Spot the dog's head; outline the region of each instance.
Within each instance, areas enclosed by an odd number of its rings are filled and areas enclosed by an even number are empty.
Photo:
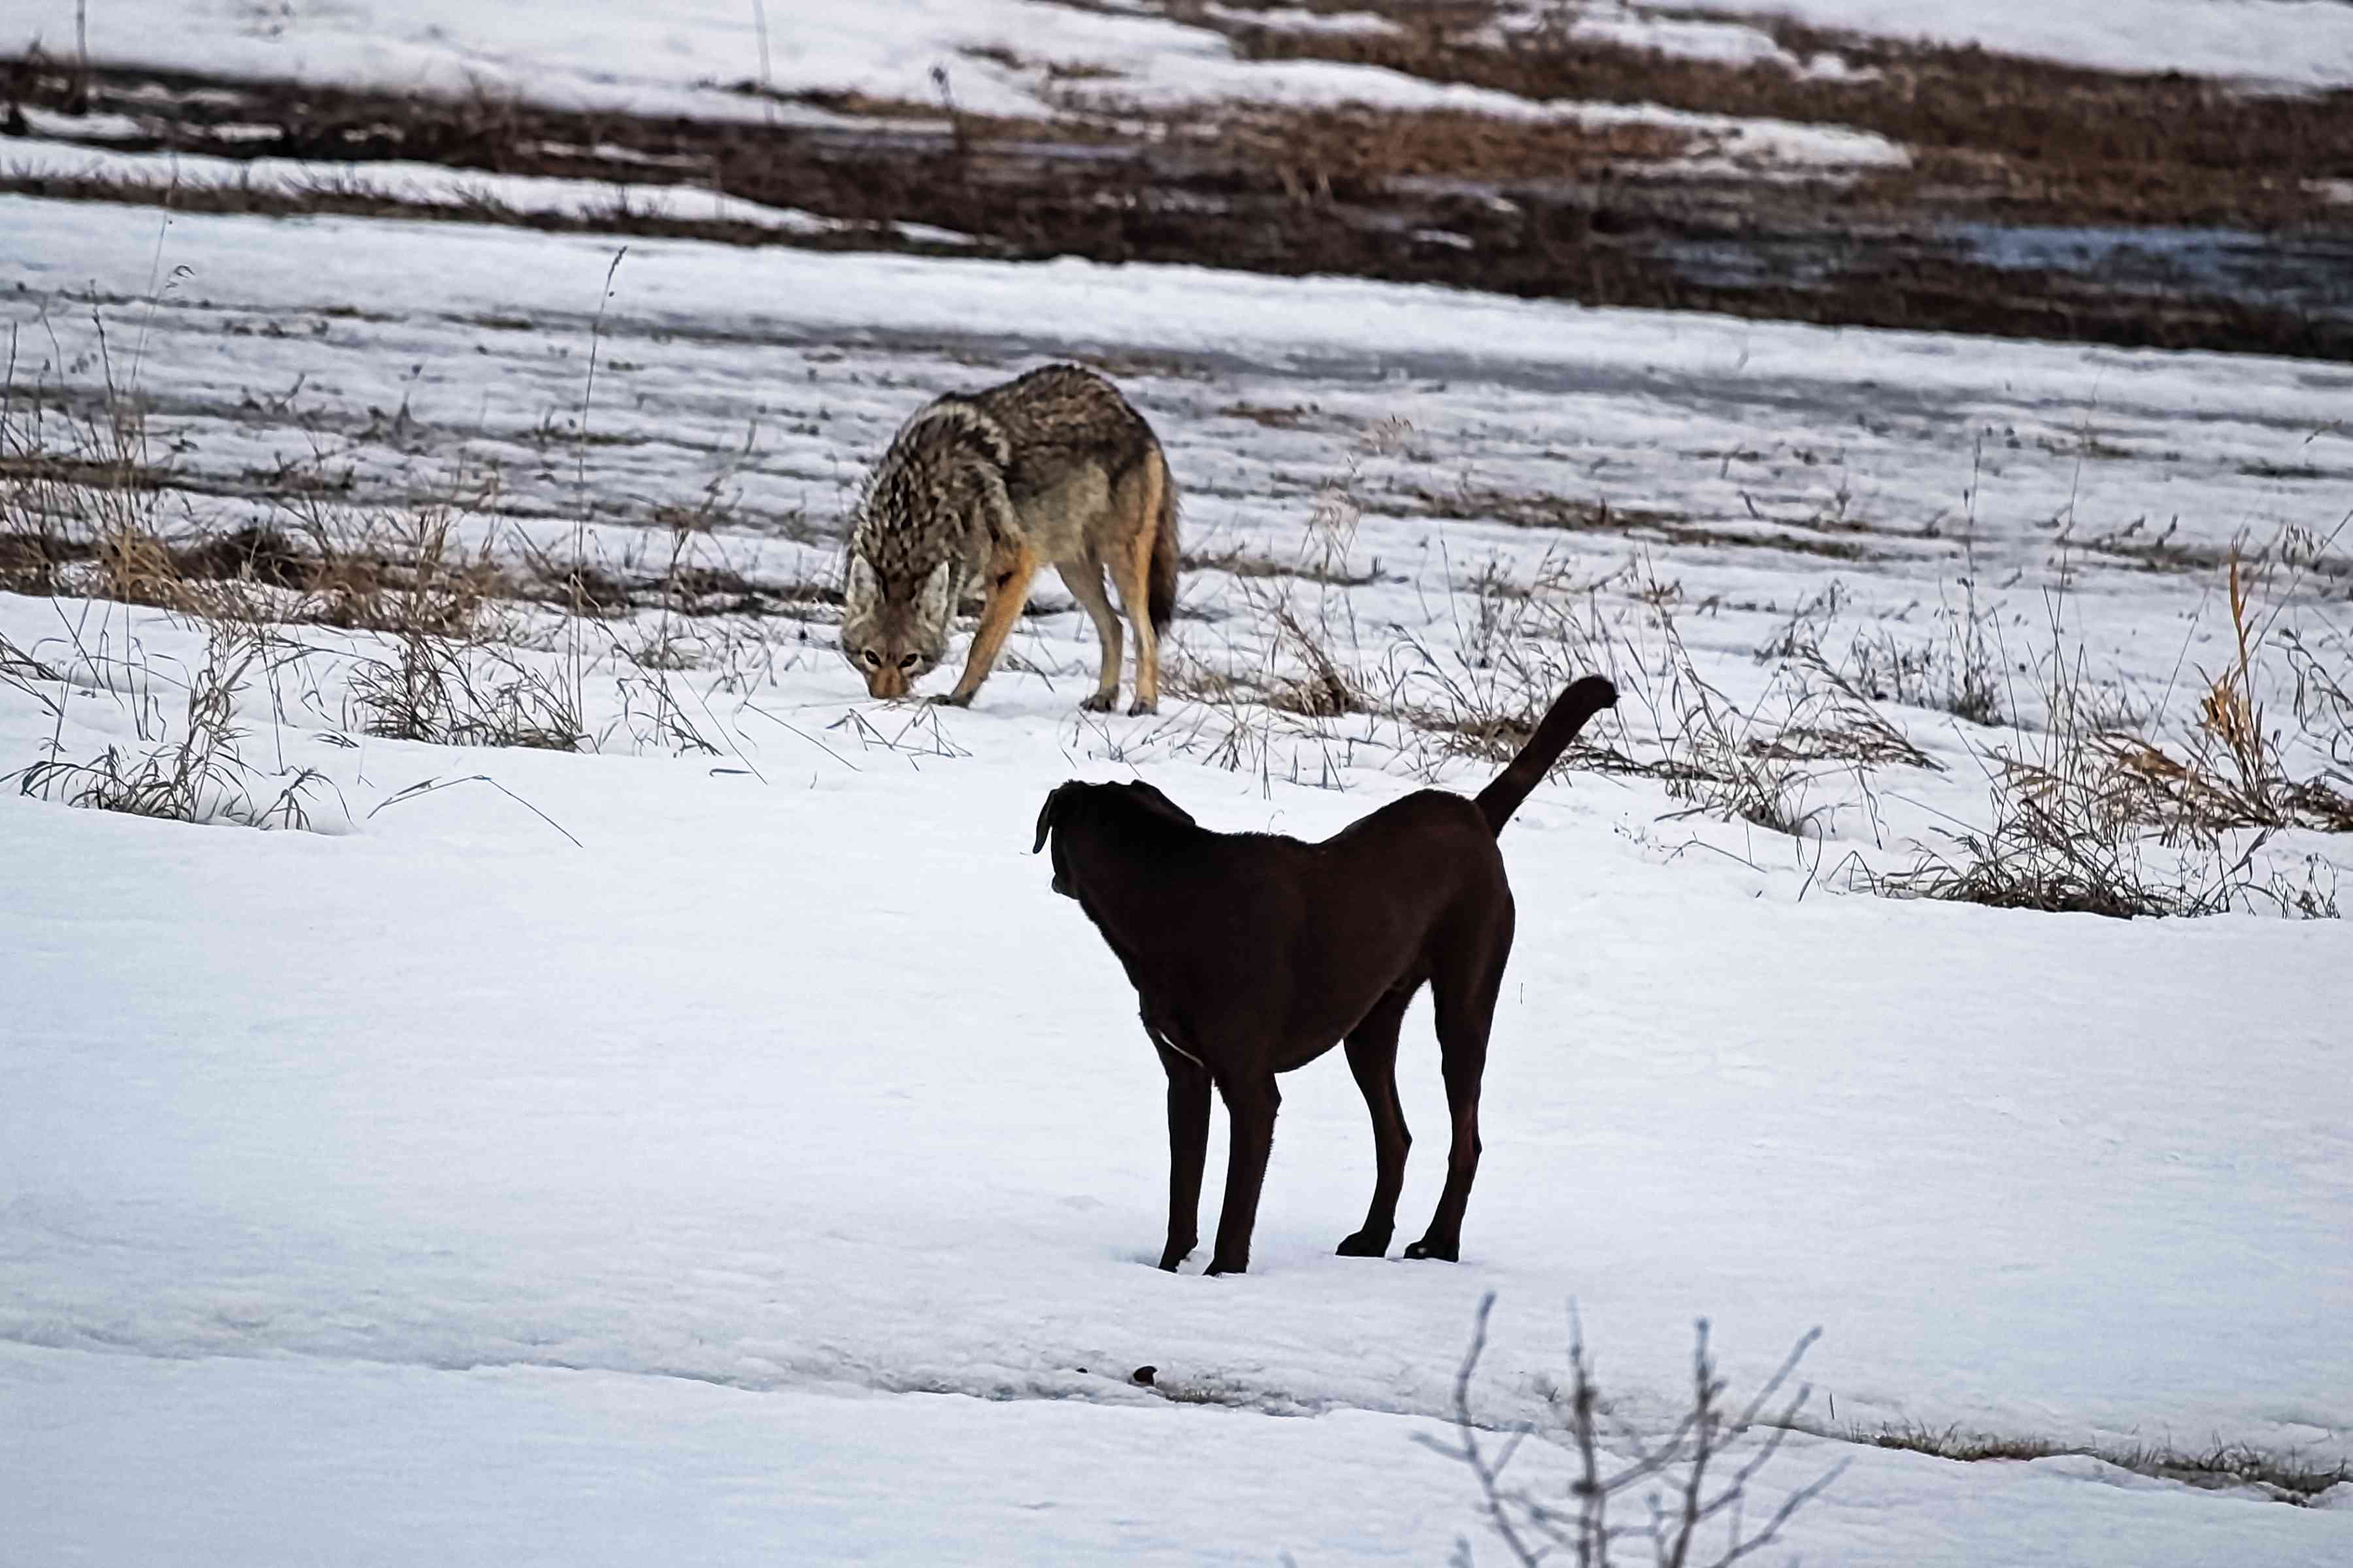
[[[1047,795],[1037,820],[1032,854],[1041,852],[1051,837],[1054,849],[1052,891],[1075,899],[1080,896],[1071,880],[1071,860],[1066,852],[1066,837],[1082,832],[1092,840],[1101,834],[1114,846],[1142,831],[1148,822],[1196,828],[1196,820],[1155,786],[1140,782],[1109,784],[1071,780],[1058,786]]]

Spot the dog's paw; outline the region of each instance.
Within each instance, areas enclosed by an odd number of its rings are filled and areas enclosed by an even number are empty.
[[[1113,711],[1116,707],[1116,695],[1115,691],[1098,691],[1082,701],[1080,706],[1085,711],[1105,713]]]
[[[1336,1256],[1383,1258],[1392,1236],[1390,1231],[1361,1230],[1342,1240],[1336,1249]]]
[[[1147,703],[1139,699],[1131,704],[1127,711],[1129,716],[1140,716],[1156,713],[1157,708],[1156,703]]]
[[[1174,1272],[1192,1254],[1197,1243],[1188,1240],[1180,1247],[1173,1242],[1165,1249],[1157,1267],[1162,1271]]]
[[[1237,1275],[1246,1272],[1248,1265],[1247,1259],[1230,1262],[1214,1258],[1205,1272],[1205,1276]]]
[[[1404,1257],[1414,1259],[1432,1258],[1451,1262],[1459,1261],[1459,1239],[1426,1237],[1406,1247]]]

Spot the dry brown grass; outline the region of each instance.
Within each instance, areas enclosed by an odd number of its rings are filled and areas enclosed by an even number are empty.
[[[364,734],[450,745],[512,746],[557,751],[576,751],[586,738],[578,700],[560,678],[537,669],[512,650],[492,644],[412,632],[400,637],[392,657],[361,661],[348,685],[347,723]]]
[[[6,776],[23,795],[81,807],[188,823],[226,823],[262,828],[309,828],[309,802],[325,784],[324,776],[308,767],[268,775],[246,761],[236,708],[242,689],[272,662],[301,658],[232,625],[210,629],[205,662],[188,676],[176,725],[157,691],[158,675],[143,665],[122,664],[103,675],[131,718],[136,743],[109,746],[87,761],[67,757],[53,739],[43,757]]]
[[[804,247],[1212,264],[1286,275],[1329,272],[1615,304],[1883,326],[2347,357],[2348,333],[2327,308],[2327,272],[2283,243],[2278,275],[2304,278],[2289,304],[2242,298],[2189,276],[2173,290],[2149,290],[2117,268],[2041,272],[2029,285],[1934,234],[1947,219],[2244,225],[2268,234],[2337,220],[2316,182],[2342,171],[2349,122],[2338,99],[2218,93],[2202,82],[2102,76],[1976,54],[1792,35],[1792,47],[1834,48],[1878,67],[1877,76],[1836,82],[1530,33],[1498,40],[1415,6],[1399,35],[1324,37],[1254,27],[1228,13],[1193,15],[1235,34],[1244,54],[1350,59],[1535,97],[1642,103],[1865,126],[1919,150],[1915,167],[1849,181],[1710,176],[1694,187],[1690,154],[1719,151],[1719,139],[1686,129],[1354,107],[1125,106],[1095,69],[1010,58],[1062,111],[1036,121],[994,120],[962,110],[944,82],[940,103],[894,103],[847,94],[791,95],[871,122],[833,130],[552,110],[480,92],[441,100],[281,82],[209,82],[104,68],[77,74],[43,60],[0,61],[0,100],[132,117],[142,129],[132,148],[340,163],[408,158],[459,169],[596,180],[617,192],[606,211],[546,215],[512,209],[489,189],[417,204],[354,178],[322,180],[303,190],[0,173],[0,184],[56,197],[168,205],[181,211],[333,212]],[[820,234],[652,210],[639,185],[692,185],[839,221]],[[1748,255],[1757,269],[1731,282],[1682,265],[1674,252],[1694,240]],[[908,223],[972,237],[969,247],[909,237]],[[2280,163],[2250,178],[2241,149],[2279,150]],[[1827,265],[1788,266],[1791,247]]]
[[[497,544],[496,485],[452,481],[428,505],[387,511],[350,504],[332,483],[283,483],[268,521],[210,524],[149,446],[133,398],[78,417],[13,390],[0,408],[0,568],[3,586],[146,604],[268,641],[272,626],[326,625],[386,639],[353,674],[343,714],[360,732],[438,742],[575,749],[592,743],[581,680],[589,663],[617,672],[623,729],[638,745],[712,753],[726,731],[681,675],[742,654],[696,621],[816,605],[825,589],[755,584],[733,569],[711,535],[718,487],[666,512],[669,528],[620,563],[590,557],[577,531],[568,551]],[[1560,765],[1656,778],[1683,810],[1809,838],[1831,802],[1844,806],[1879,769],[1939,766],[1877,706],[1879,672],[1862,658],[1836,663],[1820,651],[1839,611],[1834,594],[1797,613],[1758,656],[1775,668],[1760,689],[1736,701],[1687,649],[1678,616],[1697,613],[1642,560],[1589,580],[1552,554],[1524,582],[1492,563],[1452,584],[1451,648],[1385,626],[1368,638],[1348,591],[1379,576],[1357,559],[1365,464],[1404,448],[1408,427],[1383,420],[1367,428],[1310,501],[1288,554],[1227,549],[1187,558],[1228,577],[1225,659],[1172,647],[1166,684],[1202,709],[1109,744],[1134,755],[1155,747],[1263,777],[1335,784],[1361,744],[1432,777],[1455,756],[1504,761],[1525,744],[1548,702],[1577,676],[1607,674],[1623,697]],[[2261,570],[2233,559],[2225,582],[2233,637],[2223,666],[2208,673],[2189,744],[2170,747],[2116,720],[2080,666],[2054,656],[2043,665],[2050,727],[2023,746],[1987,753],[1991,819],[1905,872],[1864,879],[1880,892],[2119,915],[2201,913],[2264,896],[2300,913],[2334,910],[2333,888],[2262,886],[2248,854],[2221,856],[2224,832],[2353,826],[2353,704],[2337,662],[2280,626]],[[1996,638],[1973,593],[1948,631],[1946,707],[1989,720]],[[2261,700],[2274,645],[2296,673],[2298,721],[2334,758],[2333,767],[2296,774]],[[0,648],[0,679],[34,690],[42,661]],[[518,646],[529,628],[565,644],[555,669]],[[2147,853],[2152,835],[2168,850],[2197,850],[2202,872]],[[2295,556],[2307,565],[2327,556],[2324,540]]]
[[[1986,1433],[1951,1425],[1939,1427],[1915,1422],[1874,1427],[1851,1426],[1833,1429],[1805,1424],[1799,1429],[1866,1446],[1924,1454],[1957,1462],[2030,1461],[2065,1457],[2090,1458],[2137,1475],[2178,1481],[2204,1489],[2248,1489],[2275,1501],[2308,1507],[2333,1488],[2353,1478],[2353,1463],[2311,1459],[2295,1452],[2278,1453],[2220,1440],[2207,1448],[2182,1448],[2168,1443],[2077,1444],[2041,1436]]]
[[[1575,13],[1539,11],[1520,26],[1500,28],[1497,5],[1366,0],[1399,25],[1390,32],[1318,32],[1253,25],[1195,8],[1196,19],[1228,31],[1247,58],[1321,58],[1378,66],[1430,79],[1495,89],[1532,99],[1655,104],[1704,112],[1853,126],[1916,150],[1915,168],[1873,177],[1858,195],[1858,204],[1901,199],[1925,188],[1967,193],[1992,209],[2077,222],[2275,224],[2330,217],[2306,183],[2337,171],[2353,153],[2353,124],[2346,94],[2276,95],[2232,92],[2194,76],[2117,74],[1971,48],[1836,32],[1770,16],[1753,19],[1798,58],[1831,52],[1862,68],[1842,79],[1796,74],[1778,66],[1680,58],[1582,36],[1556,24]],[[2277,159],[2251,178],[2244,151],[2253,145]]]
[[[2171,748],[2143,731],[2089,727],[2083,739],[2087,770],[2098,775],[2124,819],[2158,831],[2165,842],[2210,845],[2232,830],[2303,828],[2324,833],[2353,833],[2353,780],[2340,764],[2353,744],[2344,721],[2353,710],[2329,705],[2329,692],[2344,695],[2333,672],[2310,658],[2305,644],[2279,627],[2280,607],[2266,609],[2261,599],[2267,573],[2233,552],[2225,569],[2224,597],[2230,639],[2224,658],[2214,669],[2200,671],[2195,714],[2184,743]],[[2284,731],[2271,721],[2262,693],[2274,680],[2270,647],[2280,645],[2296,683],[2298,716],[2306,731],[2336,764],[2299,776],[2291,763]]]
[[[2333,770],[2300,777],[2291,772],[2281,733],[2268,721],[2261,694],[2269,680],[2263,666],[2281,608],[2263,609],[2258,574],[2233,555],[2224,586],[2231,640],[2224,662],[2202,676],[2187,743],[2170,747],[2144,729],[2119,727],[2079,656],[2052,653],[2038,677],[2046,725],[2015,750],[1996,748],[1985,755],[1991,810],[1989,827],[1953,831],[1951,850],[1928,853],[1908,870],[1864,878],[1875,890],[1894,895],[2125,918],[2202,915],[2265,902],[2293,914],[2321,918],[2337,912],[2333,889],[2260,878],[2253,868],[2257,852],[2280,829],[2353,832],[2353,794]],[[2299,702],[2308,716],[2327,717],[2326,700]]]
[[[1676,586],[1660,581],[1643,559],[1594,580],[1579,580],[1571,565],[1549,554],[1527,584],[1507,580],[1491,563],[1471,575],[1454,595],[1455,651],[1440,654],[1415,637],[1405,640],[1391,710],[1441,753],[1504,762],[1526,742],[1546,705],[1568,681],[1584,673],[1604,673],[1620,688],[1620,703],[1566,752],[1560,766],[1654,778],[1690,811],[1802,837],[1815,825],[1822,781],[1888,766],[1940,767],[1808,640],[1789,640],[1768,656],[1777,668],[1757,698],[1744,708],[1702,674],[1679,629]]]

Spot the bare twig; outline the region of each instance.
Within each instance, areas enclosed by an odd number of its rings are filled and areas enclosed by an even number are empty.
[[[1820,1331],[1804,1335],[1752,1398],[1735,1413],[1722,1405],[1726,1384],[1716,1370],[1704,1320],[1696,1326],[1690,1402],[1684,1413],[1663,1436],[1650,1438],[1609,1416],[1593,1376],[1579,1322],[1573,1314],[1568,1386],[1552,1396],[1570,1468],[1566,1508],[1505,1477],[1535,1429],[1525,1422],[1504,1428],[1501,1442],[1490,1442],[1471,1398],[1477,1368],[1488,1346],[1493,1291],[1479,1304],[1472,1342],[1454,1379],[1452,1443],[1424,1436],[1424,1445],[1470,1468],[1480,1489],[1482,1516],[1516,1563],[1532,1566],[1564,1552],[1581,1568],[1609,1568],[1613,1547],[1632,1536],[1646,1539],[1655,1562],[1668,1568],[1692,1568],[1714,1523],[1725,1521],[1722,1548],[1705,1568],[1725,1568],[1775,1542],[1794,1514],[1837,1479],[1844,1462],[1788,1493],[1759,1526],[1747,1523],[1744,1507],[1761,1471],[1778,1453],[1809,1394],[1801,1386],[1778,1412],[1773,1407]],[[1613,1500],[1643,1490],[1649,1516],[1641,1525],[1613,1525],[1609,1515]],[[1615,1429],[1609,1445],[1632,1457],[1606,1465],[1600,1425],[1607,1417]],[[1466,1565],[1473,1558],[1469,1541],[1461,1541],[1454,1560]],[[1725,1463],[1734,1466],[1728,1477],[1715,1479]]]

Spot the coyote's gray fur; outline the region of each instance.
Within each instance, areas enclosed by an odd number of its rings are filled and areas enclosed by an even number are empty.
[[[1115,705],[1123,660],[1121,626],[1104,585],[1108,570],[1137,642],[1134,712],[1151,712],[1158,700],[1158,637],[1172,615],[1177,575],[1176,497],[1159,443],[1148,425],[1104,378],[1077,366],[1056,363],[971,395],[944,395],[918,411],[897,433],[869,481],[850,533],[841,648],[875,697],[900,697],[944,658],[955,607],[966,593],[986,580],[986,602],[961,677],[942,701],[966,705],[987,677],[1041,567],[1052,563],[1099,632],[1101,660],[1098,688],[1084,706],[1104,711]]]

